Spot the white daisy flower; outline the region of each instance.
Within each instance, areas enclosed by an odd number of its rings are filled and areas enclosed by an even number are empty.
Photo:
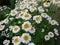
[[[18,33],[20,31],[20,27],[16,25],[17,26],[13,26],[12,29],[13,34],[14,33]]]
[[[22,18],[23,17],[23,13],[19,13],[18,18]]]
[[[18,36],[14,36],[12,39],[12,41],[13,45],[20,45],[21,41],[21,38]]]
[[[52,0],[53,4],[55,4],[60,3],[60,1],[58,0],[53,0],[53,2]]]
[[[24,3],[28,3],[30,1],[28,0],[23,0]]]
[[[45,11],[43,7],[41,6],[39,6],[38,9],[39,12],[42,13]]]
[[[49,35],[45,35],[44,39],[45,37],[45,41],[51,40],[50,39]]]
[[[32,5],[32,7],[31,5],[29,10],[32,12],[34,12],[37,8],[36,7]]]
[[[54,33],[53,32],[49,32],[48,34],[52,39],[54,37]]]
[[[36,45],[34,43],[30,43],[27,45]]]
[[[42,19],[43,18],[39,15],[37,15],[33,17],[33,20],[35,20],[37,24],[41,23]]]
[[[7,39],[3,41],[3,44],[5,45],[9,45],[10,41],[11,40],[7,40]]]
[[[43,6],[46,7],[50,7],[50,3],[48,2],[44,2]]]
[[[5,27],[5,25],[0,25],[0,31],[2,31]]]
[[[28,13],[24,13],[22,19],[27,20],[31,19],[32,16]]]
[[[50,23],[52,25],[57,25],[58,26],[59,25],[57,21],[55,20],[51,20]]]
[[[23,4],[21,4],[20,7],[20,9],[25,9],[25,5]]]
[[[26,9],[24,9],[20,12],[23,13],[27,13],[29,11]]]
[[[45,28],[44,30],[43,28],[41,32],[45,32]]]
[[[28,31],[29,31],[31,27],[31,23],[28,21],[24,22],[22,25],[22,29],[27,32]]]
[[[21,37],[23,43],[27,44],[28,43],[31,41],[31,35],[30,37],[29,33],[23,33]]]
[[[41,13],[41,16],[45,18],[49,17],[48,16],[48,14],[46,13]]]
[[[37,3],[37,0],[31,0],[32,3],[35,4]]]
[[[18,12],[15,10],[11,10],[10,14],[11,16],[15,16]]]
[[[32,28],[28,31],[31,33],[35,33],[35,28],[34,27],[30,27]]]
[[[58,36],[59,36],[58,30],[56,29],[54,29],[54,33]]]
[[[53,19],[49,16],[48,15],[47,19],[49,22]]]

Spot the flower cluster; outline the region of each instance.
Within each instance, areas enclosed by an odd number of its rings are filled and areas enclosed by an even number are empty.
[[[33,37],[34,35],[40,34],[39,37],[40,37],[41,34],[44,33],[44,36],[42,34],[43,38],[46,41],[50,40],[50,38],[53,38],[56,35],[56,36],[59,36],[58,30],[56,28],[52,28],[53,26],[58,26],[59,25],[58,22],[56,20],[54,20],[50,17],[48,12],[49,12],[48,8],[50,8],[51,4],[50,2],[46,1],[43,2],[43,4],[41,6],[40,3],[42,2],[40,0],[24,0],[20,2],[20,6],[19,7],[17,7],[15,9],[11,10],[11,11],[7,19],[4,20],[5,20],[0,22],[0,31],[4,30],[5,32],[7,32],[7,34],[6,37],[10,38],[12,42],[11,43],[13,43],[13,45],[21,45],[22,43],[27,45],[35,45],[35,43],[32,40],[33,40]],[[6,39],[6,40],[3,41],[3,43],[4,45],[8,45],[10,43],[10,41]],[[52,28],[52,31],[49,30],[50,28]],[[3,25],[3,23],[8,25]],[[47,34],[45,34],[45,30]],[[7,28],[6,30],[5,28]],[[51,25],[53,25],[51,26]],[[39,30],[41,30],[39,31]],[[11,35],[11,34],[13,34]],[[47,30],[48,30],[48,31]],[[41,34],[40,33],[41,33]],[[33,35],[33,36],[32,35]],[[39,44],[38,45],[39,45]]]

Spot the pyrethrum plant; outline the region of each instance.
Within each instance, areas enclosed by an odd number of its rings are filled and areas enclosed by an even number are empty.
[[[13,45],[55,45],[54,42],[54,38],[58,36],[59,36],[58,29],[57,31],[56,26],[58,26],[59,25],[57,21],[51,18],[50,16],[55,14],[55,10],[53,10],[54,8],[53,7],[57,8],[56,7],[56,6],[51,3],[49,2],[51,1],[47,1],[33,0],[24,0],[20,2],[20,6],[15,8],[16,9],[11,10],[9,14],[7,14],[7,18],[4,20],[0,22],[0,30],[1,34],[0,32],[1,37],[4,36],[7,38],[2,37],[4,38],[2,43],[5,45],[10,45],[8,44]]]

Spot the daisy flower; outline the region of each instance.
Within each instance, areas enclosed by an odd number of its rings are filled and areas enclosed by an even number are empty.
[[[2,31],[5,27],[5,25],[0,25],[0,31]]]
[[[13,45],[20,45],[21,41],[21,38],[18,36],[14,36],[12,39],[12,41]]]
[[[14,33],[18,33],[20,31],[20,27],[16,25],[17,26],[13,26],[12,29],[13,34]]]
[[[50,3],[48,2],[46,2],[42,5],[45,7],[50,7]]]
[[[27,45],[36,45],[34,43],[30,43]]]
[[[31,19],[32,16],[28,13],[24,13],[22,19],[27,20]]]
[[[49,17],[48,16],[48,14],[46,13],[41,13],[41,16],[45,18]]]
[[[28,9],[32,12],[34,12],[37,8],[34,6],[30,6],[30,9]]]
[[[37,15],[33,17],[33,20],[35,20],[37,24],[41,23],[42,19],[43,18],[39,15]]]
[[[54,32],[58,37],[59,35],[58,30],[55,28],[54,31]]]
[[[23,13],[27,13],[29,11],[26,9],[24,9],[20,12]]]
[[[18,18],[22,18],[23,17],[23,13],[19,13]]]
[[[23,4],[21,4],[20,7],[20,9],[25,9],[25,5]]]
[[[45,41],[51,40],[50,39],[49,35],[45,35],[44,39],[45,37]]]
[[[31,23],[28,21],[24,22],[22,25],[22,29],[27,32],[28,31],[29,31],[31,27]]]
[[[54,37],[54,33],[53,32],[49,32],[48,34],[52,39]]]
[[[3,41],[3,44],[5,45],[9,45],[10,41],[11,40],[7,40],[7,39]]]
[[[58,26],[59,25],[57,21],[55,20],[51,20],[50,23],[52,25],[57,25]]]
[[[17,11],[15,10],[11,10],[10,14],[11,16],[15,16],[17,13]]]
[[[24,3],[28,3],[30,1],[28,0],[23,0]]]
[[[53,4],[55,4],[60,3],[60,1],[58,0],[53,0]]]
[[[30,37],[29,33],[23,33],[21,37],[22,42],[26,44],[30,42],[31,40],[31,35]]]
[[[44,8],[41,6],[39,6],[38,9],[39,12],[42,13],[44,12]]]
[[[35,28],[34,27],[30,27],[32,28],[28,31],[31,33],[35,33]]]

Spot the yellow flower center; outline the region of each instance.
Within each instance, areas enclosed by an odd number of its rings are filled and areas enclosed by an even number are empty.
[[[15,43],[19,42],[19,39],[17,37],[14,41]]]
[[[0,29],[4,27],[0,26]]]
[[[27,10],[22,10],[22,12],[25,12]]]
[[[14,31],[17,31],[19,29],[16,27],[15,26]]]
[[[24,28],[28,28],[29,26],[30,25],[26,23],[24,26]]]
[[[28,2],[28,0],[23,0],[26,2]]]
[[[30,38],[26,35],[22,38],[24,38],[24,40],[28,40]]]
[[[29,17],[29,14],[25,14],[25,17]]]
[[[37,17],[36,18],[37,21],[41,19],[40,18],[39,16]]]
[[[12,14],[15,14],[15,11],[13,11]]]
[[[34,27],[32,27],[31,30],[34,30]]]
[[[21,16],[23,16],[23,14],[18,14]]]
[[[58,2],[58,0],[55,0],[55,2]]]
[[[44,13],[44,16],[46,16],[46,13]]]
[[[35,3],[37,0],[34,0]]]
[[[45,2],[46,5],[48,5],[48,2]]]
[[[31,7],[34,9],[34,6]]]

